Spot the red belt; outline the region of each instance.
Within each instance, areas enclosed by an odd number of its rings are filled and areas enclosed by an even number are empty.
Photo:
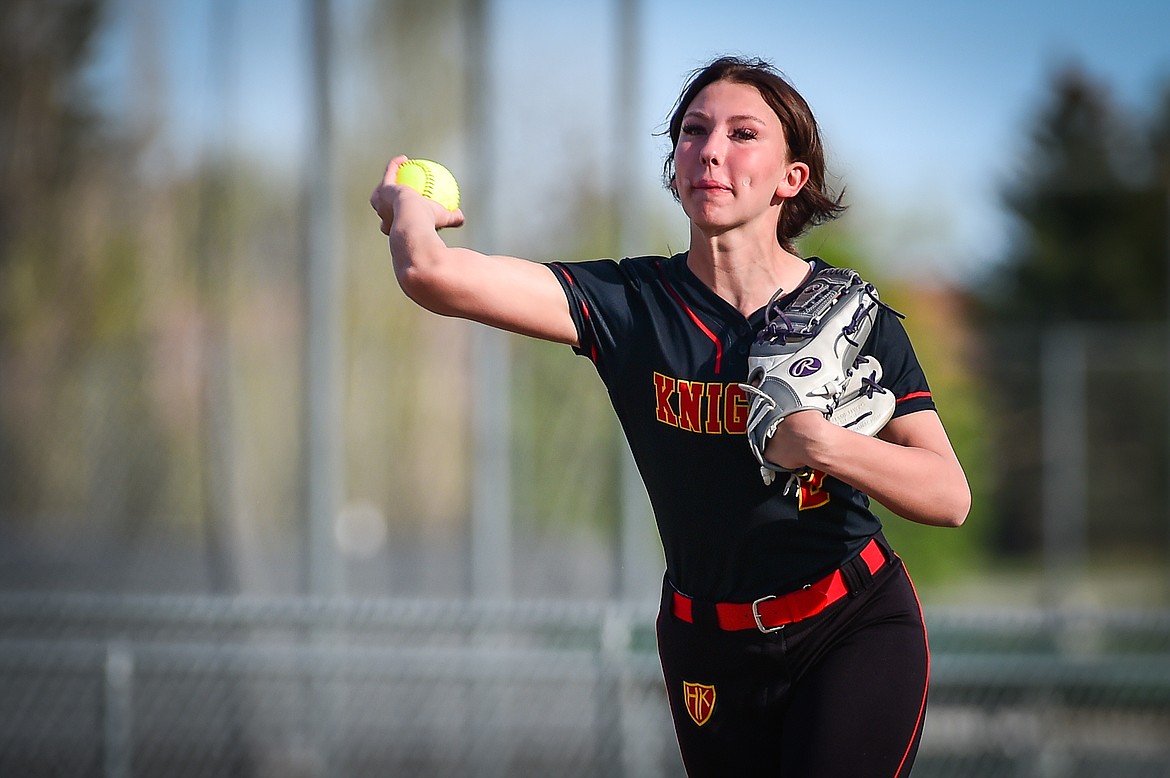
[[[790,593],[777,596],[768,595],[749,603],[715,603],[714,608],[719,627],[728,631],[758,629],[762,632],[776,631],[784,626],[816,615],[848,594],[849,590],[843,571],[839,569],[819,581]],[[886,563],[887,557],[877,539],[872,539],[862,551],[860,557],[873,576]],[[694,624],[694,600],[676,591],[673,595],[672,612],[678,619]]]

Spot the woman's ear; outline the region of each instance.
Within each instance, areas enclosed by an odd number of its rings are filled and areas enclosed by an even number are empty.
[[[787,172],[775,192],[777,198],[783,200],[789,199],[797,195],[809,179],[809,166],[803,162],[794,162],[789,164]]]

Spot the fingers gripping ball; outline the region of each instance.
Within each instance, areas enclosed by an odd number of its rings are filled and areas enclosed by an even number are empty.
[[[449,170],[440,164],[429,160],[411,158],[398,167],[396,178],[396,182],[416,190],[426,197],[439,203],[452,212],[460,205],[460,194],[457,182]]]

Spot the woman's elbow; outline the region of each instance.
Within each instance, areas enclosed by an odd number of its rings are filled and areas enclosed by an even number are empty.
[[[395,267],[395,275],[398,285],[406,296],[413,301],[419,302],[430,294],[433,283],[431,275],[420,269],[417,265],[411,264]]]
[[[965,522],[971,507],[971,494],[965,478],[952,482],[935,482],[935,488],[922,490],[912,504],[903,505],[904,511],[893,509],[894,513],[913,522],[934,527],[955,528],[962,526]]]
[[[422,307],[435,313],[446,314],[449,307],[445,302],[448,298],[450,285],[441,271],[432,264],[405,263],[395,267],[395,275],[399,286],[407,298]]]
[[[941,517],[936,526],[947,528],[958,528],[964,525],[969,511],[957,511]]]
[[[948,499],[939,501],[942,508],[936,518],[938,526],[956,528],[964,524],[971,508],[972,498],[969,486],[964,478],[961,484],[957,485]]]

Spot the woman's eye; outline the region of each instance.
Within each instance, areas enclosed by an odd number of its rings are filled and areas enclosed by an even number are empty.
[[[757,136],[756,131],[748,128],[740,128],[733,131],[732,136],[738,140],[754,140]]]
[[[682,126],[681,130],[683,135],[699,135],[705,132],[704,126],[692,123],[689,123]]]

